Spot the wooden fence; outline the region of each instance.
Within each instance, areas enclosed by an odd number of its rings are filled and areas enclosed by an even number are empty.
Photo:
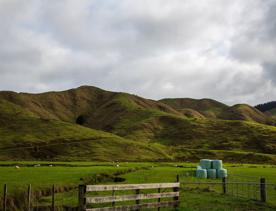
[[[140,184],[131,184],[109,185],[79,185],[79,207],[81,211],[97,211],[120,210],[138,210],[144,208],[155,208],[166,207],[170,206],[175,207],[179,207],[179,194],[180,182],[174,183],[162,183]],[[89,197],[85,194],[88,192],[98,192],[100,191],[112,191],[112,196],[97,196]],[[87,204],[96,204],[107,203],[112,202],[112,207],[94,208],[87,208]],[[136,194],[124,195],[115,195],[115,191],[125,191],[128,190],[134,190]],[[122,202],[125,201],[135,201],[136,203],[132,205],[115,206],[115,202]],[[141,190],[145,190],[147,189],[157,189],[158,193],[140,193]],[[157,199],[157,202],[149,203],[142,203],[139,201],[147,199]],[[171,188],[174,190],[171,192],[161,192],[161,189],[166,189]],[[165,201],[161,202],[161,198],[174,198],[170,201]]]

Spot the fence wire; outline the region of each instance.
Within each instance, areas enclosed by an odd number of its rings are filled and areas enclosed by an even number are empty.
[[[262,201],[263,194],[261,194],[261,186],[260,177],[241,175],[230,174],[227,178],[225,184],[225,191],[222,185],[224,185],[222,179],[200,179],[196,178],[195,171],[191,170],[187,171],[180,175],[180,179],[181,185],[184,191],[195,190],[199,192],[214,192],[227,195],[234,197],[240,198],[244,198],[258,201]],[[270,183],[269,184],[269,180],[266,180],[265,189],[266,202],[271,204],[276,205],[276,184]]]
[[[49,186],[46,186],[42,188],[33,189],[28,185],[18,187],[10,185],[7,185],[7,193],[1,192],[0,203],[1,203],[0,208],[1,211],[20,211],[24,210],[29,211],[49,211],[56,210],[54,211],[74,210],[78,205],[78,187]]]

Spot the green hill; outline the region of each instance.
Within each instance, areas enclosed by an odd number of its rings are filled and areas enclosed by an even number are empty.
[[[238,104],[231,107],[214,100],[210,99],[201,99],[199,100],[187,98],[178,98],[174,99],[164,99],[160,101],[170,106],[180,112],[186,109],[191,109],[195,112],[197,112],[207,118],[219,119],[226,120],[236,120],[251,121],[259,123],[273,125],[273,121],[270,115],[268,115],[249,105],[243,104]],[[194,115],[195,118],[203,118],[196,115]]]
[[[200,113],[208,118],[215,118],[224,110],[228,108],[228,106],[224,104],[214,100],[210,99],[202,99],[196,100],[198,99],[184,98],[170,98],[166,99],[163,99],[159,101],[162,102],[168,105],[177,110],[188,109],[192,109]]]
[[[113,118],[119,116],[124,115],[125,112],[130,111],[137,108],[141,110],[156,110],[174,114],[181,114],[170,107],[162,103],[151,100],[147,100],[134,95],[132,95],[125,93],[119,93],[106,91],[92,86],[83,86],[78,88],[60,92],[50,92],[39,94],[18,93],[12,92],[0,92],[0,99],[4,99],[17,105],[33,113],[42,118],[59,120],[76,123],[78,118],[83,119],[82,124],[97,126],[99,126],[99,124],[108,126],[114,123]]]
[[[260,123],[265,124],[272,124],[272,121],[270,117],[266,114],[262,112],[255,108],[245,104],[238,104],[231,107],[230,107],[224,111],[219,115],[219,118],[223,119],[232,120],[238,120],[251,121]]]
[[[255,108],[262,112],[263,112],[267,115],[272,119],[272,124],[276,126],[276,101],[273,101],[269,102],[261,104],[255,106]]]
[[[245,105],[230,107],[216,101],[205,99],[200,101],[189,99],[178,100],[169,99],[158,101],[151,100],[128,94],[105,91],[95,87],[84,86],[79,88],[60,92],[51,92],[39,94],[35,94],[8,92],[0,92],[0,159],[5,160],[19,159],[66,160],[162,160],[193,160],[197,155],[221,158],[239,161],[276,163],[276,157],[272,154],[276,154],[276,127],[254,122],[261,120],[254,117],[256,111]],[[217,119],[223,114],[225,119],[242,119],[242,121]],[[263,117],[260,112],[258,118]]]
[[[4,100],[0,100],[0,160],[19,160],[17,159],[31,160],[35,159],[42,160],[103,160],[107,161],[122,160],[128,160],[133,161],[138,160],[148,160],[171,159],[162,149],[162,146],[157,145],[147,146],[146,144],[134,142],[112,134],[97,130],[92,129],[74,124],[56,120],[39,118],[38,116],[16,105]]]
[[[195,110],[187,108],[185,108],[177,110],[185,116],[185,117],[199,119],[205,119],[206,117],[202,114]]]
[[[272,109],[269,111],[272,115],[276,116],[276,108]]]
[[[266,114],[272,116],[272,118],[273,118],[275,123],[276,123],[276,108],[275,108],[273,109],[272,109],[268,111],[265,112]],[[275,124],[275,125],[276,125],[276,124]]]

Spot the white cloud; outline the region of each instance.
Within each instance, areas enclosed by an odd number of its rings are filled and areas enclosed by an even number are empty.
[[[276,30],[276,5],[273,1],[251,0],[240,1],[216,0],[183,1],[179,0],[167,1],[163,0],[141,1],[124,0],[120,1],[112,0],[76,1],[72,0],[48,1],[0,0],[0,89],[35,92],[66,89],[85,84],[99,86],[106,89],[129,92],[156,99],[167,97],[177,97],[214,98],[230,104],[244,102],[254,104],[276,99],[276,74],[274,56],[276,52],[276,41],[274,37]]]

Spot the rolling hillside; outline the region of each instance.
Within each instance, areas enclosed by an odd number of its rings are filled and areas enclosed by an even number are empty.
[[[145,144],[131,141],[107,132],[96,130],[70,123],[51,119],[43,119],[32,113],[16,105],[4,100],[0,100],[0,160],[19,160],[17,159],[31,160],[35,159],[42,160],[102,160],[106,161],[123,160],[130,160],[134,161],[138,159],[143,160],[149,160],[170,159],[170,157],[163,152],[159,145],[153,145],[150,147]]]
[[[206,118],[220,119],[225,120],[235,120],[250,121],[265,124],[273,125],[274,123],[270,115],[264,113],[253,107],[249,105],[243,104],[238,104],[231,107],[214,100],[210,99],[199,99],[199,100],[187,98],[177,98],[175,99],[167,99],[159,100],[162,102],[181,112],[183,110],[188,109],[192,109],[193,112],[197,112],[202,115]],[[196,115],[194,115],[195,118],[203,118]]]
[[[260,111],[265,113],[270,116],[272,116],[272,117],[274,120],[274,125],[276,125],[276,101],[271,101],[273,102],[263,103],[265,104],[260,104],[254,107],[259,110],[260,110]]]
[[[272,109],[267,112],[270,114],[275,118],[276,118],[276,108]]]
[[[273,122],[270,116],[262,112],[255,108],[245,104],[238,104],[231,107],[230,107],[224,111],[219,115],[219,118],[227,120],[239,120],[250,121],[265,124],[273,124]]]
[[[259,162],[276,163],[276,135],[276,127],[260,124],[254,121],[261,121],[262,113],[245,105],[230,107],[216,101],[206,99],[200,101],[198,105],[196,100],[169,100],[155,101],[128,94],[105,91],[95,87],[85,86],[78,88],[60,92],[51,92],[39,94],[35,94],[8,92],[0,92],[0,159],[5,160],[20,159],[65,160],[144,160],[193,160],[199,155],[207,155],[213,158],[223,158],[227,160],[246,160],[252,162]],[[222,120],[221,114],[226,119],[234,120]],[[256,113],[260,115],[256,119]]]
[[[210,99],[200,99],[200,100],[188,98],[169,98],[167,99],[163,99],[159,101],[162,102],[170,106],[175,109],[180,111],[184,109],[191,109],[195,111],[208,118],[215,118],[223,111],[228,108],[228,106],[217,101]]]

